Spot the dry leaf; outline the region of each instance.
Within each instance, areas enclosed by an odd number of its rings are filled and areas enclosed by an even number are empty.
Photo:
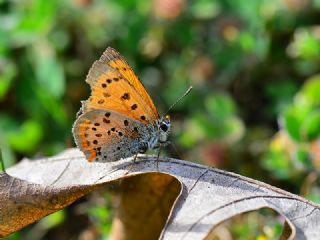
[[[271,186],[239,175],[185,161],[166,158],[161,158],[159,165],[159,174],[156,168],[156,157],[142,157],[134,164],[130,173],[125,175],[133,162],[129,159],[111,163],[88,163],[80,151],[73,149],[51,158],[34,161],[24,160],[15,166],[7,170],[8,175],[4,173],[0,176],[0,235],[5,236],[39,219],[44,216],[67,206],[80,197],[99,187],[113,185],[115,180],[120,180],[120,190],[113,192],[120,201],[116,209],[117,213],[113,223],[112,239],[141,239],[141,235],[148,239],[205,239],[218,224],[238,214],[263,208],[272,208],[287,219],[281,239],[320,239],[320,210],[319,206],[302,198]]]

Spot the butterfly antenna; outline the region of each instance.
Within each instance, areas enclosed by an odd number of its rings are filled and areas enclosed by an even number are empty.
[[[2,156],[2,152],[0,148],[0,157],[1,167],[3,172],[7,172],[5,170],[5,167],[4,162]]]
[[[186,96],[190,93],[193,88],[191,85],[184,94],[180,97],[172,104],[164,115],[165,117],[169,111],[178,103]]]

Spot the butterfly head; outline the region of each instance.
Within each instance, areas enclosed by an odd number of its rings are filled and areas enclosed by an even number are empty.
[[[168,139],[171,128],[171,124],[170,117],[171,116],[167,115],[166,116],[161,118],[158,123],[159,137],[159,142],[160,144],[164,144],[168,142]]]

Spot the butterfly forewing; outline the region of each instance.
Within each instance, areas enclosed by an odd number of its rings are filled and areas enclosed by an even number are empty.
[[[154,114],[154,115],[158,117],[158,113],[156,108],[150,96],[147,92],[145,88],[140,80],[136,75],[125,59],[121,56],[121,54],[109,46],[106,51],[104,53],[101,58],[105,61],[106,61],[108,65],[120,72],[129,82],[136,90],[141,96],[144,100],[146,104],[150,107]]]
[[[84,104],[84,113],[95,109],[109,109],[118,112],[142,122],[149,123],[154,123],[159,117],[155,107],[150,97],[132,70],[120,55],[115,50],[108,48],[101,58],[95,62],[93,66],[90,70],[86,80],[91,85],[92,95]]]
[[[75,137],[77,146],[84,152],[88,161],[101,161],[105,162],[114,161],[131,156],[139,152],[143,143],[147,142],[150,136],[150,132],[154,131],[154,129],[148,127],[140,122],[113,111],[105,110],[92,110],[81,115],[76,121],[73,128],[73,133]]]

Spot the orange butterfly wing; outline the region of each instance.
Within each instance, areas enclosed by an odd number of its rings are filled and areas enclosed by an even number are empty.
[[[131,156],[139,152],[142,142],[147,142],[150,134],[147,126],[140,122],[113,111],[96,109],[82,114],[75,122],[73,128],[73,132],[77,146],[82,150],[90,162],[94,160],[106,162],[114,161]]]
[[[88,100],[84,102],[83,111],[86,112],[96,109],[107,109],[115,111],[132,118],[145,123],[154,123],[159,117],[158,113],[151,98],[140,81],[131,68],[121,55],[112,48],[108,47],[99,60],[94,63],[87,76],[86,81],[91,85],[92,95]]]
[[[134,87],[137,91],[137,92],[141,94],[145,101],[155,114],[158,115],[157,110],[151,98],[147,92],[144,86],[140,80],[126,61],[117,51],[110,47],[108,47],[104,54],[104,57],[109,61],[109,65],[120,72]]]

